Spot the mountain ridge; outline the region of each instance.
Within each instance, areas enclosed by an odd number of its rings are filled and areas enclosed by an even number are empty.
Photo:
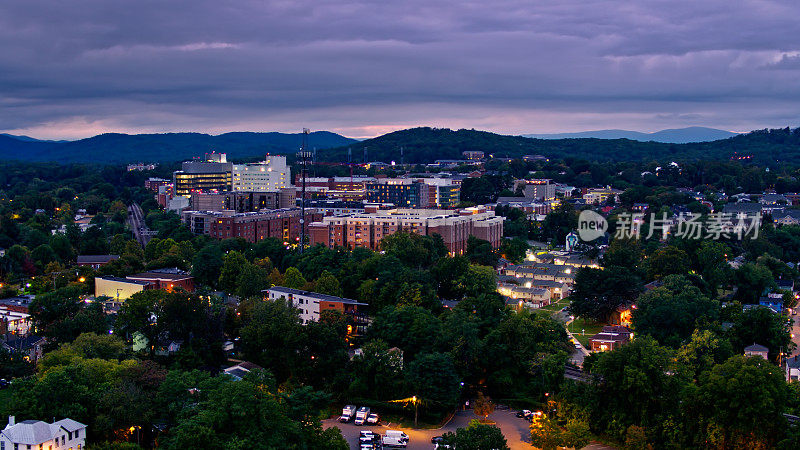
[[[730,131],[705,127],[694,126],[690,127],[666,129],[650,133],[618,129],[611,129],[566,133],[538,134],[524,134],[520,136],[541,139],[576,139],[585,138],[608,139],[628,139],[643,142],[656,142],[677,144],[714,141],[733,137],[739,134]]]
[[[32,161],[55,161],[67,163],[78,162],[116,163],[141,162],[167,162],[191,159],[211,151],[226,152],[231,159],[248,158],[269,153],[294,153],[301,147],[302,133],[256,132],[230,132],[217,135],[188,132],[186,133],[158,133],[140,134],[108,133],[73,141],[59,142],[32,140],[21,140],[12,136],[0,135],[0,159]],[[308,134],[308,149],[322,149],[346,145],[357,141],[328,131],[319,131]]]

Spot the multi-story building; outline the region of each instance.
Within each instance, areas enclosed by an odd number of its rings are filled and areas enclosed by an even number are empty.
[[[351,177],[305,177],[307,198],[318,198],[320,197],[337,199],[349,201],[358,201],[366,199],[366,188],[367,184],[377,182],[376,178],[363,176],[355,176]],[[298,174],[295,180],[295,185],[299,190],[303,181],[302,177]]]
[[[252,243],[268,238],[274,238],[287,242],[298,242],[301,234],[301,211],[298,207],[268,211],[241,213],[229,210],[216,212],[212,211],[184,211],[182,215],[183,222],[195,233],[208,235],[216,239],[223,239],[240,237]],[[312,209],[306,208],[306,222],[312,222],[322,220],[322,214]]]
[[[248,164],[237,164],[232,166],[232,190],[237,191],[262,192],[274,191],[291,186],[290,168],[286,164],[286,156],[278,155],[267,155],[265,160],[261,162]]]
[[[31,326],[31,316],[26,312],[21,312],[3,305],[0,305],[0,335],[4,336],[8,334],[23,336],[29,333]]]
[[[190,196],[193,191],[209,191],[213,190],[224,191],[230,191],[232,188],[232,176],[233,164],[227,161],[226,154],[222,153],[213,153],[206,155],[206,160],[200,161],[187,161],[182,163],[182,170],[173,172],[174,191],[176,195],[183,196]]]
[[[489,241],[494,248],[500,247],[503,231],[503,218],[494,216],[494,212],[482,207],[466,208],[459,211],[448,210],[416,209],[371,210],[362,214],[352,214],[345,216],[325,217],[309,226],[311,245],[322,244],[328,247],[342,246],[351,248],[358,247],[365,247],[375,250],[379,249],[381,240],[385,237],[400,231],[422,235],[429,235],[439,234],[452,254],[462,254],[466,251],[467,241],[470,236]]]
[[[460,200],[460,184],[455,183],[449,178],[388,178],[379,180],[366,186],[367,200],[371,202],[382,203],[391,203],[401,208],[451,208],[456,206]]]
[[[428,187],[427,192],[428,196],[427,205],[431,207],[440,208],[453,208],[460,202],[460,184],[455,184],[451,178],[421,178],[417,180],[424,183]]]
[[[25,420],[17,423],[14,416],[9,416],[8,424],[0,433],[0,448],[7,450],[26,450],[39,449],[56,450],[64,449],[80,450],[85,447],[86,431],[86,425],[68,418],[57,421],[49,424],[43,421],[31,420]]]
[[[382,203],[391,203],[401,208],[423,208],[428,207],[429,203],[428,186],[421,182],[410,179],[400,178],[388,178],[366,185],[366,197],[369,202]]]
[[[77,266],[87,266],[92,268],[96,270],[105,265],[120,258],[119,255],[78,255],[77,258]]]
[[[461,153],[466,159],[471,161],[480,160],[484,158],[484,152],[482,151],[465,151]]]
[[[278,286],[266,290],[266,298],[273,301],[283,298],[291,302],[293,306],[299,309],[300,317],[303,324],[318,321],[322,312],[327,311],[338,311],[345,316],[348,326],[348,335],[356,335],[364,333],[369,324],[368,316],[366,312],[367,304],[350,299]]]
[[[135,163],[133,164],[128,164],[127,167],[127,171],[131,172],[132,171],[147,171],[154,170],[157,166],[157,164],[151,163]]]
[[[587,204],[598,204],[605,203],[609,198],[613,198],[615,202],[619,203],[619,195],[623,192],[620,190],[608,187],[604,188],[583,188],[582,191],[583,197]]]
[[[515,180],[514,185],[515,191],[521,189],[525,198],[546,201],[555,199],[556,187],[552,180],[548,179],[531,179],[529,180]]]
[[[151,177],[144,181],[144,187],[149,190],[156,192],[158,192],[160,186],[171,184],[170,180],[162,178],[155,178]]]
[[[295,206],[296,194],[295,187],[280,188],[270,192],[247,192],[243,191],[223,192],[193,192],[191,196],[191,209],[198,211],[215,211],[232,210],[236,212],[251,212],[269,209],[291,208]]]

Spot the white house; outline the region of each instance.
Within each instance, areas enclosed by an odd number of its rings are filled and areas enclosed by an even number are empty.
[[[792,381],[800,381],[800,354],[795,356],[787,359],[786,364],[786,369],[785,373],[787,382]]]
[[[52,450],[81,450],[85,447],[86,425],[80,423],[71,419],[63,419],[51,424],[42,421],[32,420],[26,420],[16,423],[14,416],[9,416],[8,424],[0,433],[0,450],[27,450],[31,449]]]

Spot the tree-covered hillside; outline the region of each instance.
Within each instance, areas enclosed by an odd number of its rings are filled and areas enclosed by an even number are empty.
[[[394,132],[375,138],[320,152],[320,159],[335,161],[346,161],[348,148],[352,151],[353,161],[361,162],[365,147],[368,152],[368,159],[372,161],[401,161],[400,147],[404,148],[404,161],[408,163],[421,163],[432,162],[437,159],[462,159],[462,151],[474,150],[505,157],[519,157],[530,154],[538,154],[553,158],[578,158],[590,160],[634,161],[672,159],[727,159],[737,156],[752,156],[752,161],[765,164],[780,162],[800,162],[800,128],[793,130],[789,128],[757,131],[718,141],[683,144],[669,144],[653,142],[641,142],[625,139],[569,139],[549,140],[503,135],[474,130],[455,130],[424,127]]]
[[[214,136],[200,133],[130,134],[108,133],[81,140],[66,142],[27,141],[0,135],[0,159],[7,160],[36,161],[51,161],[65,163],[83,162],[104,163],[149,162],[171,162],[190,159],[212,151],[227,153],[230,159],[238,159],[262,156],[268,153],[295,153],[301,146],[302,138],[301,134],[240,132],[234,132]],[[309,134],[307,147],[320,149],[346,145],[355,141],[331,132],[321,131]]]

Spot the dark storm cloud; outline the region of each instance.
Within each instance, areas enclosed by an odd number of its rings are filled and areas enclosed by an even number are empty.
[[[494,129],[503,132],[556,131],[606,127],[648,129],[695,124],[737,129],[800,124],[800,26],[795,1],[715,0],[691,1],[425,1],[385,2],[376,0],[310,1],[141,1],[77,0],[68,2],[3,0],[0,11],[0,130],[25,132],[46,137],[81,136],[108,130],[133,131],[267,129],[294,130],[302,126],[332,129],[353,135],[368,135],[416,124]]]

